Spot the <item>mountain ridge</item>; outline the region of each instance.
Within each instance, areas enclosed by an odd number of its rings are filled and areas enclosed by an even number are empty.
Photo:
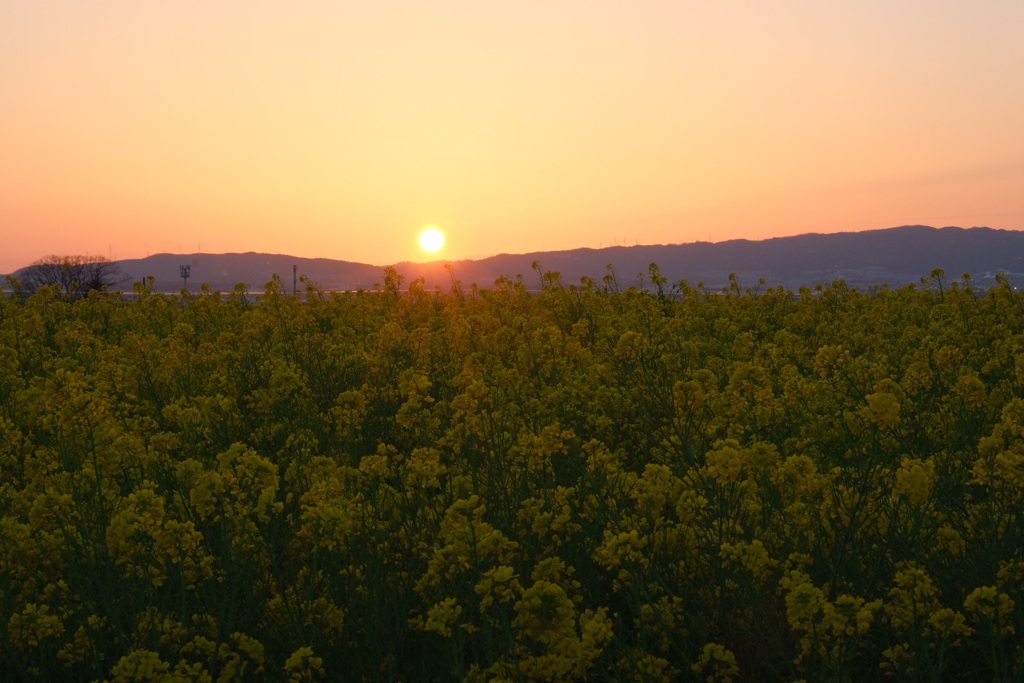
[[[603,247],[496,255],[480,259],[442,260],[422,263],[400,262],[392,265],[406,283],[421,277],[426,288],[449,287],[455,279],[466,285],[490,286],[501,277],[523,278],[531,288],[539,287],[541,276],[533,267],[534,262],[546,273],[559,273],[563,284],[577,283],[584,276],[599,281],[613,272],[618,286],[625,288],[647,277],[649,264],[654,263],[671,284],[684,279],[692,286],[701,285],[712,290],[727,286],[729,275],[735,273],[742,286],[764,279],[767,285],[794,289],[843,279],[851,287],[886,285],[894,287],[917,282],[937,268],[944,269],[947,279],[958,279],[967,272],[979,287],[991,284],[998,273],[1024,277],[1024,232],[984,227],[961,228],[909,225],[892,228],[840,233],[812,233],[761,240],[736,239],[718,242]],[[241,282],[251,291],[262,289],[276,272],[287,291],[291,291],[293,268],[325,291],[368,289],[383,281],[385,267],[337,259],[298,257],[249,251],[223,254],[157,254],[144,258],[117,261],[129,282],[152,276],[157,291],[179,291],[182,284],[178,266],[191,265],[190,290],[206,282],[213,290],[228,291]]]

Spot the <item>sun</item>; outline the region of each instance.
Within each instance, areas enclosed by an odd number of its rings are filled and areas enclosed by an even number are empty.
[[[443,235],[437,228],[431,227],[424,230],[419,237],[419,243],[422,249],[428,252],[435,252],[441,249],[445,240]]]

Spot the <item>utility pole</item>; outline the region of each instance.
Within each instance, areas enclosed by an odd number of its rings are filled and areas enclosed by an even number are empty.
[[[183,287],[187,293],[187,280],[190,275],[190,265],[181,265],[179,268],[181,277],[183,278]]]
[[[293,298],[297,297],[297,265],[293,265]]]

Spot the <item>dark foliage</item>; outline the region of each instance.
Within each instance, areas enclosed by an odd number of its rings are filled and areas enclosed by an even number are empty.
[[[117,263],[100,256],[74,255],[50,255],[36,261],[18,274],[22,290],[26,293],[30,294],[47,285],[56,286],[63,296],[73,300],[85,297],[90,291],[108,288],[121,284],[125,281]]]

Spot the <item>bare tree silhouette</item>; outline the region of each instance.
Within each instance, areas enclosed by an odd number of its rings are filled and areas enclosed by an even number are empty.
[[[101,256],[73,255],[50,255],[37,260],[17,274],[24,292],[30,294],[46,284],[56,286],[63,296],[72,300],[84,297],[91,291],[100,290],[120,284],[126,281],[117,263]]]

